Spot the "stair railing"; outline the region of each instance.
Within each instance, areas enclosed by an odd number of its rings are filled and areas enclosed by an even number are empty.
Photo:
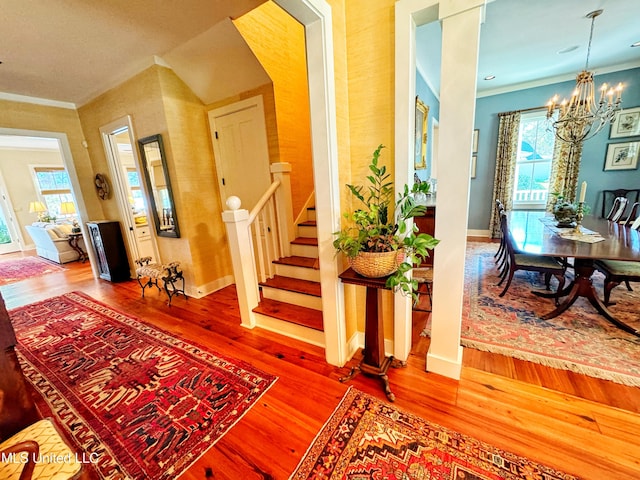
[[[270,164],[273,182],[250,212],[241,208],[241,201],[236,197],[229,197],[227,204],[228,209],[221,214],[226,225],[231,254],[242,325],[252,329],[256,323],[253,309],[259,304],[259,281],[263,282],[275,274],[273,261],[290,254],[290,243],[294,236],[290,176],[291,166],[287,163]]]

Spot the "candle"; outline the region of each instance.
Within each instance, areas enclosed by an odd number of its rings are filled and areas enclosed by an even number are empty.
[[[579,200],[580,203],[583,203],[585,200],[586,193],[587,183],[586,181],[583,181],[581,187],[580,195]]]

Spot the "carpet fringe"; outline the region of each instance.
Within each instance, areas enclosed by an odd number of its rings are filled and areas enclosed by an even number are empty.
[[[611,381],[633,387],[640,387],[640,378],[632,376],[578,364],[569,361],[552,358],[533,353],[520,351],[509,348],[494,345],[490,345],[485,343],[467,339],[462,339],[461,344],[466,347],[472,348],[483,351],[500,354],[506,356],[528,361],[550,367],[571,371],[576,373]],[[428,337],[428,334],[423,335]]]

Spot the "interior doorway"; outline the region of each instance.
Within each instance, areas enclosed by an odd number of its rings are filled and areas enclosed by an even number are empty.
[[[67,136],[64,133],[6,128],[0,128],[0,211],[12,241],[0,245],[0,252],[5,253],[12,251],[25,250],[30,244],[31,240],[23,226],[31,224],[38,219],[40,213],[44,213],[59,220],[77,220],[81,227],[86,217],[86,209],[83,198],[74,193],[81,191]],[[39,170],[59,170],[55,183],[49,182],[44,188],[39,181]],[[45,208],[44,212],[30,212],[30,203],[38,201]],[[63,212],[60,207],[63,202],[74,206]],[[93,254],[88,252],[89,259],[93,259]]]
[[[135,267],[134,260],[143,257],[151,257],[154,262],[159,262],[159,257],[155,237],[152,232],[151,219],[146,193],[143,184],[135,139],[130,117],[126,116],[100,128],[113,185],[114,196],[119,208],[124,240],[130,259],[130,265]]]
[[[11,204],[11,200],[6,189],[3,175],[0,173],[0,254],[12,253],[21,250],[20,242],[20,238],[14,221],[13,208]]]

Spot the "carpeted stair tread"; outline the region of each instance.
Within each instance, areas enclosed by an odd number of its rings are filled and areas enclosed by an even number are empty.
[[[309,295],[319,297],[321,296],[321,287],[319,282],[316,282],[277,275],[273,276],[275,277],[269,279],[265,282],[260,282],[259,285]]]
[[[318,258],[313,258],[297,256],[291,256],[287,257],[283,257],[272,262],[275,264],[294,266],[305,268],[311,268],[317,270],[319,269]]]
[[[323,332],[323,316],[321,311],[270,299],[263,299],[253,311],[265,315],[285,321],[310,328]]]
[[[298,224],[299,226],[308,227],[313,227],[317,226],[317,222],[314,220],[305,220],[307,221],[299,222]]]
[[[317,246],[318,242],[317,238],[298,237],[292,241],[291,240],[291,244],[304,245]]]

